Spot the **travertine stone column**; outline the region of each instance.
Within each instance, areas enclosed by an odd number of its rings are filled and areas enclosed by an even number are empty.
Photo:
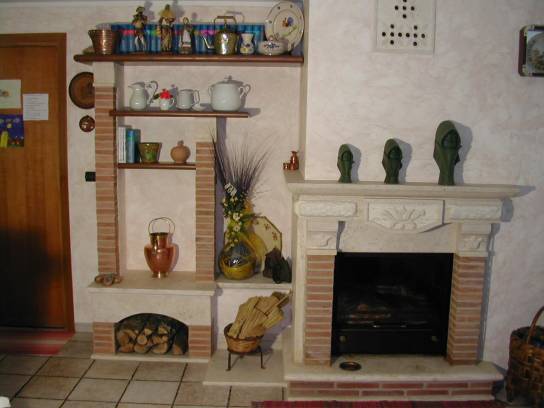
[[[330,365],[331,359],[331,338],[332,316],[333,288],[335,255],[331,254],[323,255],[311,255],[307,255],[306,273],[306,295],[305,310],[304,333],[304,363],[315,365]]]
[[[117,173],[116,169],[117,155],[115,138],[116,126],[115,118],[110,116],[109,111],[115,108],[115,88],[107,86],[95,86],[95,154],[96,188],[97,236],[98,268],[98,273],[119,273],[118,223],[117,196]]]
[[[197,141],[196,146],[196,195],[195,199],[196,217],[195,246],[196,244],[196,267],[195,280],[199,282],[214,282],[215,256],[215,177],[214,150],[212,141]]]
[[[481,314],[486,261],[485,257],[463,257],[456,254],[454,258],[448,334],[447,351],[447,359],[452,364],[475,364],[478,358],[481,330]]]

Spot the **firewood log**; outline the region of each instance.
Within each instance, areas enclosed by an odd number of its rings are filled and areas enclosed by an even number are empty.
[[[166,354],[170,348],[170,347],[169,343],[165,342],[166,343],[163,343],[155,345],[151,348],[151,352],[155,354]]]
[[[151,346],[146,344],[146,345],[135,344],[134,347],[134,352],[142,354],[144,354],[148,352]]]
[[[126,353],[130,353],[134,352],[134,344],[132,343],[130,343],[119,347],[118,350],[120,352]]]
[[[172,349],[172,354],[177,355],[181,355],[187,353],[188,343],[188,334],[186,326],[181,326],[177,331],[173,338]]]

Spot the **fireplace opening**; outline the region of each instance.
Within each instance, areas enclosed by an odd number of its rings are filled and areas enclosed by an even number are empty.
[[[339,253],[335,259],[332,336],[332,355],[351,353],[380,354],[409,354],[446,355],[449,310],[453,261],[453,254],[419,253]]]
[[[116,351],[122,353],[154,354],[163,355],[167,354],[176,355],[182,355],[186,353],[188,348],[188,327],[183,323],[173,318],[160,314],[146,313],[142,313],[127,317],[115,324]]]

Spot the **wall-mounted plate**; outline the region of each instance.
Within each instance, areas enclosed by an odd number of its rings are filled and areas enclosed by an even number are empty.
[[[529,25],[523,28],[520,32],[519,60],[518,65],[518,71],[521,76],[544,76],[544,26]]]
[[[69,94],[70,98],[75,105],[80,108],[85,109],[90,109],[94,107],[95,100],[94,89],[93,81],[94,81],[92,72],[81,72],[74,76],[70,82],[69,87]]]

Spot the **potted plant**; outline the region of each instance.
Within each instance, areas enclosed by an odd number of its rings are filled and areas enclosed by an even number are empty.
[[[224,236],[224,246],[219,256],[219,266],[222,273],[229,279],[235,279],[239,280],[251,277],[254,273],[256,265],[263,261],[264,253],[264,245],[258,236],[252,232],[251,224],[255,216],[251,202],[257,180],[262,170],[267,153],[259,150],[251,151],[247,143],[240,144],[230,151],[224,142],[214,141],[214,146],[218,177],[224,189],[225,195],[221,202],[226,223],[226,228]]]

